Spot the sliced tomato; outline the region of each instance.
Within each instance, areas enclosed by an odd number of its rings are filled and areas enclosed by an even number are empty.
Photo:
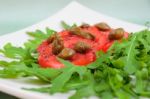
[[[39,56],[38,61],[41,66],[45,68],[61,68],[65,66],[59,62],[56,58],[55,56],[43,57],[45,56]]]
[[[78,65],[82,66],[85,65],[86,65],[92,62],[96,59],[95,53],[91,52],[87,52],[89,53],[83,54],[78,53],[73,56],[71,61],[75,64]]]

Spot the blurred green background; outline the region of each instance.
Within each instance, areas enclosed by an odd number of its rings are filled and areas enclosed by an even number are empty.
[[[73,0],[0,0],[0,35],[13,32],[24,28],[28,26],[32,25],[46,18],[47,18],[58,11],[62,8],[66,6],[68,3],[72,1]],[[148,21],[150,21],[150,0],[75,0],[78,2],[98,12],[100,12],[107,15],[134,23],[140,24],[143,25]],[[15,99],[15,98],[5,94],[1,93],[0,94],[0,99]]]

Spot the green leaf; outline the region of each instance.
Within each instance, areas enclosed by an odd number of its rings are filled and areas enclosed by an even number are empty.
[[[28,51],[20,47],[15,47],[13,46],[9,43],[8,43],[4,46],[4,50],[3,48],[2,52],[6,57],[11,58],[17,58],[15,59],[20,58],[26,57],[27,52]]]
[[[34,51],[35,49],[36,51],[36,47],[37,48],[40,43],[41,45],[41,42],[49,37],[53,34],[57,32],[48,28],[46,28],[46,33],[43,32],[39,30],[37,30],[34,32],[27,32],[28,35],[33,37],[33,39],[31,40],[27,40],[29,41],[24,43],[24,44],[26,48],[29,48]]]
[[[135,44],[137,36],[136,35],[132,38],[131,43],[127,50],[127,56],[124,69],[126,69],[124,70],[130,74],[134,73],[136,70],[136,66],[133,64],[136,63],[135,56],[135,49],[134,51],[136,44]]]
[[[52,81],[51,93],[54,93],[62,90],[63,87],[69,80],[74,73],[78,73],[81,79],[82,77],[86,71],[86,67],[80,67],[76,66],[69,62],[61,59],[57,59],[65,65],[65,68],[63,69],[61,74],[53,80]]]
[[[66,85],[64,87],[65,90],[72,90],[79,89],[83,87],[88,85],[89,81],[85,80],[78,79],[80,78],[78,77],[74,78],[76,77],[73,78],[72,76],[73,79],[72,79],[66,83]]]
[[[102,81],[100,82],[99,83],[95,85],[95,91],[98,93],[100,93],[107,90],[107,92],[110,88],[110,87],[106,82]]]
[[[5,61],[2,61],[1,59],[0,63],[0,67],[3,67],[8,66],[9,63]]]
[[[141,71],[137,71],[136,74],[136,82],[135,89],[137,93],[139,93],[143,92],[144,84],[142,78],[142,72]]]
[[[64,72],[68,70],[68,69],[72,71],[70,72],[74,72],[78,73],[80,78],[82,79],[82,77],[87,70],[87,68],[83,66],[82,67],[80,66],[75,65],[68,61],[64,60],[60,58],[58,58],[59,61],[64,64],[66,68],[63,69]]]
[[[103,94],[102,95],[101,99],[113,99],[113,96],[111,92],[109,91],[105,91],[101,93]]]
[[[61,24],[64,29],[68,30],[72,27],[70,26],[63,21],[61,21]]]
[[[146,92],[142,92],[139,94],[143,97],[150,97],[150,91],[144,91]]]
[[[1,70],[0,71],[0,77],[7,78],[16,78],[21,77],[26,75],[23,71],[27,69],[26,65],[22,63],[11,63],[11,66],[9,66]]]
[[[55,69],[47,68],[48,69],[41,68],[37,67],[39,68],[36,67],[32,67],[34,68],[29,68],[25,70],[25,73],[32,76],[35,76],[42,80],[47,82],[51,82],[51,80],[58,76],[61,72],[59,69]]]
[[[124,60],[124,58],[118,58],[120,59],[112,60],[112,63],[115,68],[122,69],[124,68],[124,63],[125,65]]]
[[[89,70],[85,72],[83,82],[86,81],[86,83],[84,83],[85,85],[76,89],[76,93],[74,94],[70,97],[68,98],[71,99],[82,99],[83,97],[87,98],[91,96],[97,96],[96,92],[95,91],[95,81],[93,77],[93,75],[90,70]]]
[[[100,50],[97,54],[97,59],[93,62],[87,65],[88,68],[93,69],[98,67],[102,64],[104,63],[102,62],[105,62],[109,60],[109,58],[108,58],[110,55],[110,53],[105,53],[105,54],[101,51]],[[98,54],[100,54],[100,58],[99,55]]]
[[[47,35],[43,32],[39,30],[34,31],[36,32],[27,32],[27,34],[35,38],[43,39],[47,38]]]
[[[49,68],[45,69],[43,68],[39,68],[39,65],[35,64],[30,64],[34,67],[29,67],[24,64],[25,63],[15,62],[12,62],[8,63],[8,66],[2,70],[1,69],[0,76],[0,77],[9,78],[15,78],[27,75],[30,76],[28,75],[33,76],[35,76],[44,81],[49,82],[60,74],[62,72],[58,69],[53,69]],[[38,66],[35,66],[36,65]]]
[[[46,30],[46,36],[48,37],[54,34],[55,33],[57,32],[47,27]]]
[[[78,25],[74,24],[71,26],[66,23],[67,22],[61,21],[61,23],[62,27],[66,30],[69,30],[74,27],[78,27],[76,26]]]
[[[94,91],[92,86],[88,85],[90,86],[83,87],[76,91],[76,93],[72,96],[68,98],[71,99],[83,99],[83,97],[95,96],[93,95],[95,95],[95,91]]]
[[[116,96],[117,95],[119,99],[131,99],[132,98],[131,95],[123,90],[119,90],[116,92]]]

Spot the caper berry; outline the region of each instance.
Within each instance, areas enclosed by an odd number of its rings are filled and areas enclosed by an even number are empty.
[[[63,42],[60,38],[56,38],[53,40],[52,47],[52,53],[56,55],[61,52],[61,51],[64,47]]]
[[[77,42],[74,47],[75,51],[79,52],[80,53],[84,53],[88,51],[91,47],[90,45],[84,42],[80,42],[82,41],[78,42]]]
[[[103,22],[99,23],[95,25],[99,30],[104,31],[111,29],[109,28],[111,27],[107,24]]]
[[[110,40],[118,40],[123,38],[124,34],[124,32],[125,32],[123,28],[118,28],[110,32],[109,36],[108,36]]]
[[[95,38],[95,36],[88,32],[83,31],[80,27],[77,27],[73,28],[70,30],[72,34],[74,34],[87,39],[94,40]]]
[[[64,48],[58,55],[58,57],[65,59],[68,59],[72,57],[75,53],[75,51],[73,49],[69,48]]]
[[[83,32],[85,31],[81,32],[82,37],[86,38],[87,39],[94,40],[95,38],[96,37],[92,34],[88,32]]]
[[[70,31],[71,33],[79,36],[81,35],[81,28],[79,27],[73,27],[75,28],[71,28]]]

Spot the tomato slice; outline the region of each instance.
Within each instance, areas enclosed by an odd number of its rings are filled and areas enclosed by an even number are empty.
[[[39,56],[38,61],[40,65],[44,68],[61,68],[65,66],[59,62],[56,58],[55,56],[46,57],[42,56]]]
[[[71,61],[73,61],[71,62],[77,65],[81,65],[80,66],[86,65],[92,62],[96,59],[95,53],[91,52],[89,52],[85,54],[80,54],[78,53],[73,56]]]

